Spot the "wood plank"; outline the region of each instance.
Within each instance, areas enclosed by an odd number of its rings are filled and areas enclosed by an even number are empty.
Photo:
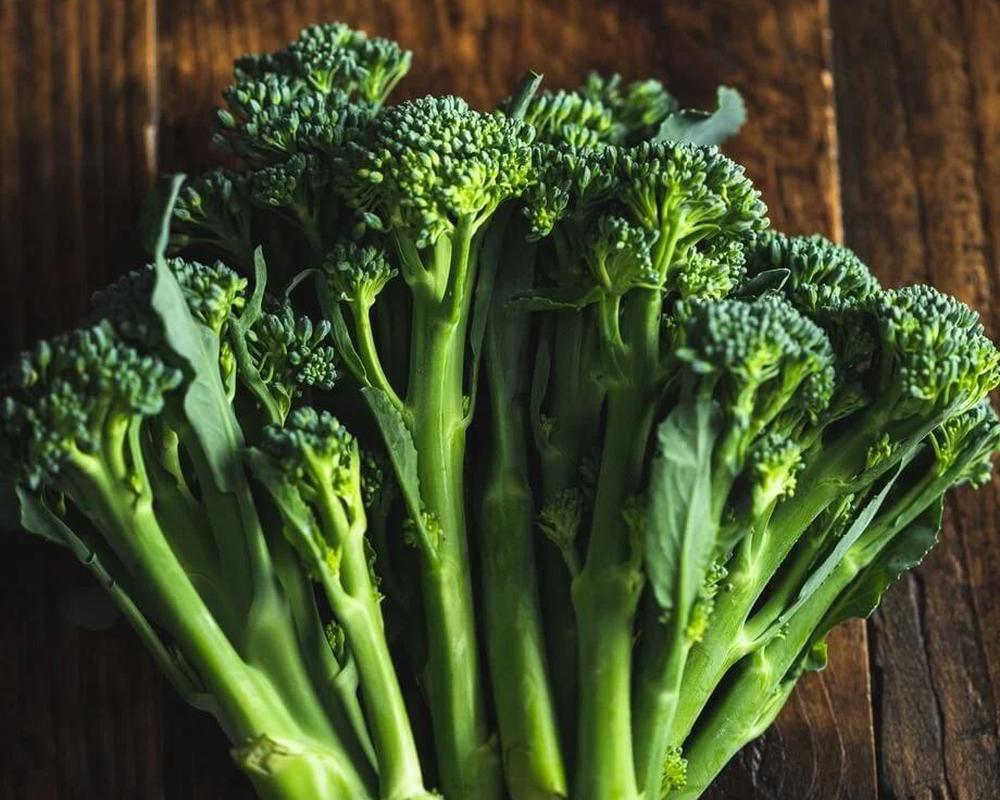
[[[1000,333],[1000,310],[997,305],[1000,235],[1000,69],[1000,6],[990,1],[880,0],[876,2],[832,4],[841,128],[846,238],[890,285],[927,280],[979,308],[993,337]],[[999,488],[997,482],[977,493],[962,491],[952,499],[941,544],[918,571],[890,592],[871,629],[876,680],[881,688],[875,710],[882,790],[889,797],[991,798],[1000,784],[1000,683],[1000,545],[996,540]]]
[[[151,0],[3,0],[0,4],[0,236],[0,354],[5,359],[24,344],[78,322],[91,291],[131,263],[139,252],[133,234],[138,207],[153,168],[147,134],[153,117],[153,20]],[[59,609],[60,595],[77,586],[91,586],[90,577],[67,555],[46,544],[4,533],[4,570],[0,588],[0,637],[4,654],[0,662],[0,702],[5,718],[0,730],[0,796],[37,800],[106,797],[162,797],[163,778],[159,761],[162,680],[126,628],[98,634],[78,630]]]

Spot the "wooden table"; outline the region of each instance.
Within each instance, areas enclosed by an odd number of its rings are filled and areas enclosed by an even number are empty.
[[[708,104],[718,82],[737,86],[747,99],[751,121],[730,149],[762,187],[776,227],[792,232],[821,231],[850,243],[890,285],[928,280],[980,308],[994,336],[1000,334],[1000,310],[993,307],[1000,266],[1000,2],[989,0],[757,0],[630,2],[623,0],[287,0],[0,0],[0,346],[6,352],[77,321],[91,292],[141,259],[134,227],[142,195],[154,173],[210,165],[205,122],[236,54],[278,46],[308,23],[338,18],[405,43],[417,53],[406,93],[455,91],[484,106],[498,100],[527,66],[545,72],[552,85],[572,86],[590,67],[664,79],[687,102]],[[714,798],[992,798],[1000,795],[1000,546],[996,484],[976,494],[961,491],[951,502],[942,543],[920,570],[891,591],[879,615],[835,632],[829,670],[805,679],[775,728],[730,767]],[[21,800],[215,800],[247,797],[250,790],[227,761],[224,742],[210,721],[181,705],[126,629],[92,634],[71,626],[59,609],[61,593],[88,580],[69,557],[22,537],[7,537],[0,585],[0,797]]]

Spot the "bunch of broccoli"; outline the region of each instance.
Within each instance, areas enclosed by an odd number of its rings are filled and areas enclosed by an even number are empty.
[[[948,488],[988,481],[1000,424],[986,396],[1000,381],[1000,356],[973,310],[927,286],[884,290],[855,254],[818,236],[791,237],[769,231],[764,203],[743,170],[715,147],[744,121],[739,95],[721,88],[715,112],[683,111],[659,82],[592,76],[576,91],[546,91],[530,73],[495,112],[476,111],[455,96],[385,104],[412,59],[400,46],[335,24],[312,27],[281,52],[242,58],[216,118],[214,139],[244,166],[170,183],[151,263],[96,295],[92,322],[24,353],[2,378],[2,448],[25,529],[68,547],[94,573],[181,695],[218,719],[233,743],[233,755],[262,798],[419,800],[440,791],[447,800],[697,798],[736,752],[771,724],[803,671],[823,668],[826,634],[843,619],[871,614],[886,589],[934,545]]]

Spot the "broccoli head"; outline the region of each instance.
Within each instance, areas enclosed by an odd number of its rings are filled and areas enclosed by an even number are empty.
[[[338,164],[348,203],[358,211],[373,215],[387,228],[411,238],[417,247],[427,247],[462,224],[474,232],[492,213],[502,201],[523,191],[531,179],[531,126],[498,113],[484,113],[472,110],[463,99],[455,97],[427,97],[388,108],[349,141]]]

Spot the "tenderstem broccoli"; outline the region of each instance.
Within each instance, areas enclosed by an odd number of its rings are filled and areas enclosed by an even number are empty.
[[[0,463],[23,528],[68,549],[91,572],[184,700],[216,717],[257,794],[265,799],[628,800],[699,797],[733,756],[774,721],[802,673],[825,665],[827,633],[845,619],[872,614],[885,591],[935,544],[949,488],[988,482],[1000,428],[988,397],[1000,381],[1000,355],[974,310],[926,285],[885,289],[855,253],[820,236],[789,236],[770,229],[764,200],[742,167],[718,149],[746,116],[737,92],[722,86],[713,112],[685,110],[660,82],[590,74],[579,88],[549,89],[531,72],[491,111],[452,96],[391,100],[412,59],[400,46],[336,23],[311,27],[284,50],[239,58],[212,132],[229,166],[190,178],[175,175],[153,199],[144,234],[154,259],[96,295],[90,319],[21,355],[0,377]]]

